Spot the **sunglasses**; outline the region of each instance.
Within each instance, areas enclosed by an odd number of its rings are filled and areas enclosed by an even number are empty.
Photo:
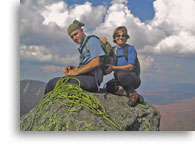
[[[119,35],[121,34],[116,34],[115,37],[120,37],[127,38],[127,35],[125,34]]]

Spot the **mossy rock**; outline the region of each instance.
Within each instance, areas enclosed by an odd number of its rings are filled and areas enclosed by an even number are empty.
[[[76,112],[69,112],[66,106],[62,104],[57,102],[53,103],[51,102],[42,110],[37,110],[37,107],[33,108],[30,112],[25,115],[21,117],[20,124],[20,130],[25,131],[30,131],[28,130],[37,131],[118,131],[119,129],[101,115],[97,115],[91,112],[88,108],[84,107]],[[127,97],[104,93],[93,93],[85,92],[91,95],[98,99],[105,109],[107,114],[117,123],[121,126],[121,130],[126,131],[158,131],[160,124],[160,115],[159,111],[152,106],[146,103],[142,104],[139,104],[135,107],[131,107],[127,105],[128,99]],[[57,98],[55,99],[66,103],[66,99]],[[35,119],[33,123],[32,125],[33,119]],[[34,117],[36,113],[36,118]]]

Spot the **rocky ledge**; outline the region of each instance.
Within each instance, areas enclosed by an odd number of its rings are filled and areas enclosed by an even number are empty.
[[[76,112],[69,112],[66,106],[60,103],[54,102],[56,103],[50,103],[41,111],[37,111],[37,107],[33,108],[30,112],[25,115],[21,117],[20,124],[20,131],[26,131],[30,130],[35,131],[117,131],[120,129],[116,126],[114,126],[113,122],[108,120],[101,115],[97,115],[91,112],[88,108],[84,107]],[[105,109],[107,114],[113,119],[113,121],[119,125],[122,131],[159,131],[160,123],[160,115],[159,111],[154,108],[153,106],[146,103],[140,104],[134,107],[127,106],[128,98],[124,96],[120,96],[107,93],[92,93],[86,92],[91,95],[92,95],[99,100]],[[62,99],[61,102],[66,101]]]

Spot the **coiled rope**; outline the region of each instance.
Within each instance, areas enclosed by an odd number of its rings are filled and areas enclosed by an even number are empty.
[[[119,130],[122,130],[121,126],[107,113],[106,113],[105,109],[100,103],[98,99],[97,99],[93,96],[83,91],[80,87],[80,82],[77,78],[66,76],[58,80],[58,81],[54,89],[48,93],[43,96],[40,100],[39,106],[38,106],[32,121],[30,125],[29,130],[33,130],[32,129],[33,126],[38,113],[41,109],[42,112],[44,108],[50,103],[59,103],[67,107],[68,111],[71,112],[76,112],[80,111],[84,107],[88,108],[91,112],[97,115],[101,116]],[[70,78],[71,79],[77,80],[79,84],[78,85],[70,83],[69,82]],[[64,102],[60,101],[60,99],[66,100]],[[77,107],[76,108],[76,109],[73,108]]]

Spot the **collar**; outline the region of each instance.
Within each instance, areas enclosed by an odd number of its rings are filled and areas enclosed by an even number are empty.
[[[83,49],[85,46],[84,45],[87,39],[87,35],[83,40],[79,47],[78,46],[78,51],[79,51],[81,55],[83,50]]]
[[[87,39],[87,35],[81,43],[79,47],[77,48],[80,49],[84,46],[83,45]]]
[[[118,49],[123,49],[126,45],[126,43],[125,43],[121,46],[123,47],[119,47],[117,46]]]

